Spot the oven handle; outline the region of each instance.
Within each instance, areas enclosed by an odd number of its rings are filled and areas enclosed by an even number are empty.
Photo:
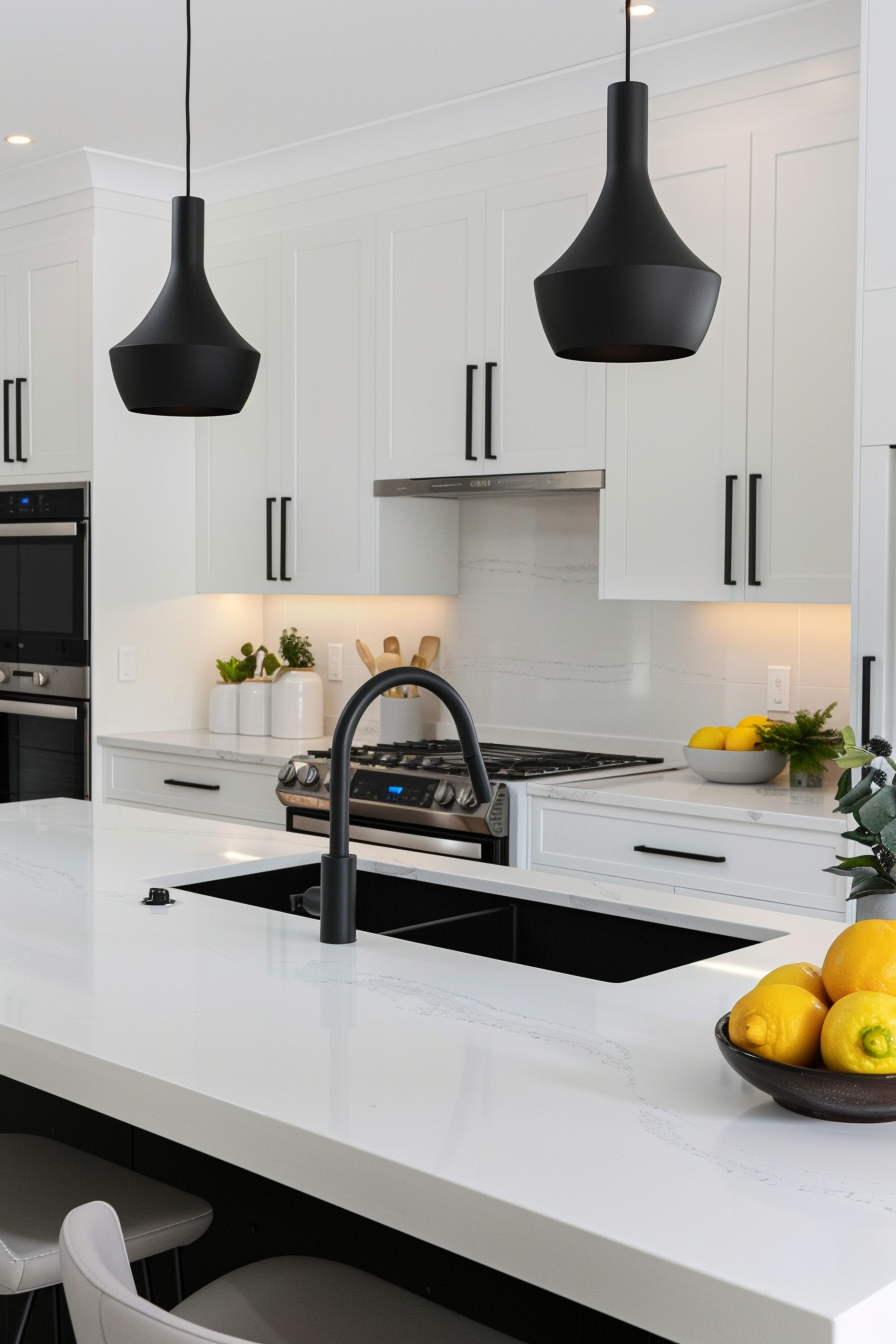
[[[74,705],[66,705],[25,702],[4,701],[0,701],[0,714],[19,715],[27,717],[42,717],[59,719],[78,720],[78,707]]]
[[[0,540],[4,537],[74,537],[78,535],[78,524],[74,522],[29,522],[25,523],[0,523]]]

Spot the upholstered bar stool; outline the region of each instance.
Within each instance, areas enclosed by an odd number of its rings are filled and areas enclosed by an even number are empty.
[[[24,1306],[10,1344],[21,1344],[36,1291],[62,1283],[58,1237],[65,1215],[75,1206],[100,1198],[115,1208],[120,1218],[127,1258],[135,1261],[189,1244],[205,1231],[212,1220],[212,1209],[204,1200],[51,1139],[23,1134],[0,1134],[0,1295],[21,1295]]]
[[[511,1344],[510,1338],[364,1272],[335,1262],[302,1256],[273,1258],[235,1270],[183,1300],[170,1314],[137,1296],[115,1210],[98,1201],[73,1210],[64,1221],[60,1238],[61,1264],[65,1293],[78,1344],[234,1344],[234,1337],[246,1344],[442,1344]]]

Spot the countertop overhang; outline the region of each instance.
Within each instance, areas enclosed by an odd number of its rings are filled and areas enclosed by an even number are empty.
[[[176,905],[155,910],[139,904],[149,885],[316,861],[318,846],[284,833],[123,807],[57,800],[0,806],[0,1072],[332,1202],[674,1340],[695,1344],[754,1344],[757,1338],[788,1339],[789,1344],[884,1344],[896,1336],[896,1129],[816,1123],[781,1110],[729,1071],[713,1041],[713,1023],[768,968],[795,959],[821,960],[833,934],[829,923],[675,895],[479,865],[357,846],[361,864],[389,873],[758,937],[756,946],[633,982],[610,985],[365,934],[351,948],[322,947],[310,922],[175,889]]]

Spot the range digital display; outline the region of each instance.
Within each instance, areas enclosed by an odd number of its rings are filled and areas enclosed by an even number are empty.
[[[350,792],[350,798],[389,803],[419,808],[428,808],[432,806],[437,780],[413,775],[398,775],[379,771],[362,769],[354,772]]]

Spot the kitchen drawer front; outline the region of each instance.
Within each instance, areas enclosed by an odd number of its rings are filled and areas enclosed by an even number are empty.
[[[273,766],[251,768],[181,755],[168,757],[150,753],[132,753],[111,749],[106,750],[104,799],[191,813],[285,826],[285,810],[275,794],[277,769]]]
[[[609,880],[630,880],[645,886],[657,885],[743,898],[786,907],[801,906],[842,913],[846,891],[842,880],[822,870],[835,862],[838,838],[807,829],[762,827],[754,830],[717,822],[699,826],[670,814],[641,813],[625,809],[604,810],[562,802],[532,798],[531,865],[598,874]]]

